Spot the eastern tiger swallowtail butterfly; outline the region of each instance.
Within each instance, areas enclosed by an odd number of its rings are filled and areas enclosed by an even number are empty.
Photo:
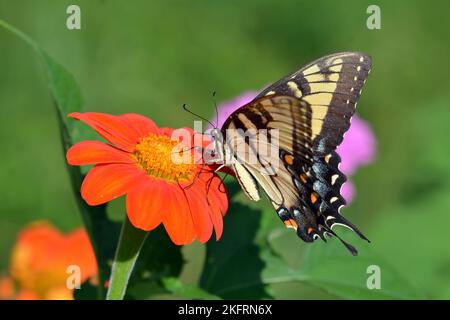
[[[334,151],[342,141],[344,133],[349,129],[352,116],[371,67],[371,58],[366,54],[355,52],[343,52],[329,55],[321,58],[265,88],[254,100],[238,109],[228,117],[220,131],[216,128],[211,132],[215,139],[215,151],[224,161],[225,165],[232,169],[242,189],[249,198],[255,201],[260,199],[260,187],[264,190],[280,218],[287,227],[295,229],[298,236],[306,242],[312,242],[319,238],[326,241],[325,235],[337,237],[353,255],[357,254],[356,249],[338,236],[332,229],[336,224],[347,227],[364,239],[369,241],[355,226],[340,214],[340,210],[346,203],[340,192],[341,187],[346,180],[345,175],[339,170],[340,156]],[[260,154],[260,147],[272,148],[275,140],[278,145],[275,153],[263,159]],[[276,170],[268,173],[267,168],[272,169],[274,163],[279,164]],[[253,135],[244,136],[248,130],[253,131]],[[271,133],[276,128],[276,140]],[[253,156],[254,161],[248,161]]]

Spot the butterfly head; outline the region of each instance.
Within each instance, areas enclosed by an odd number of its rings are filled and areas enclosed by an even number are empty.
[[[217,128],[212,128],[209,133],[211,136],[214,144],[214,148],[216,152],[220,151],[220,149],[222,145],[222,136],[221,131]]]
[[[211,136],[212,136],[215,141],[220,140],[222,135],[220,130],[217,128],[212,128],[210,131]]]
[[[204,153],[204,159],[206,162],[220,164],[224,164],[224,149],[223,138],[221,130],[216,127],[214,127],[206,130],[204,134],[209,136],[210,138],[209,140],[211,148],[207,148]]]

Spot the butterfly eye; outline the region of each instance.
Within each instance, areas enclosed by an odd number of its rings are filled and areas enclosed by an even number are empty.
[[[214,138],[215,139],[217,140],[220,139],[221,134],[220,131],[216,128],[215,128],[211,130],[211,134]]]

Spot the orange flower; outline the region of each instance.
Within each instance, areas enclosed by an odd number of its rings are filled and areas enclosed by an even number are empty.
[[[13,249],[11,258],[10,271],[12,277],[18,285],[19,289],[16,299],[73,299],[72,290],[67,287],[66,281],[71,274],[67,272],[69,265],[75,265],[79,267],[81,283],[97,274],[97,269],[95,257],[88,237],[84,229],[78,229],[66,235],[62,234],[55,228],[48,223],[44,222],[36,222],[20,232],[17,242]]]
[[[0,275],[0,300],[9,300],[14,299],[14,283],[11,277],[4,275]]]
[[[153,229],[162,223],[174,243],[178,245],[188,244],[197,239],[204,244],[211,236],[214,227],[217,240],[221,237],[223,226],[222,219],[228,205],[226,193],[219,191],[220,179],[210,167],[193,161],[195,153],[191,148],[188,162],[179,163],[173,161],[174,150],[181,155],[191,146],[194,132],[190,129],[179,129],[189,133],[189,142],[182,138],[172,139],[173,133],[180,132],[169,128],[159,128],[148,118],[135,114],[125,114],[118,116],[108,114],[88,112],[90,113],[71,113],[70,117],[83,121],[95,129],[109,144],[97,141],[83,141],[72,146],[67,153],[67,162],[72,165],[81,165],[96,164],[85,177],[81,189],[81,195],[89,205],[99,205],[126,194],[126,210],[131,223],[137,228],[148,231]]]

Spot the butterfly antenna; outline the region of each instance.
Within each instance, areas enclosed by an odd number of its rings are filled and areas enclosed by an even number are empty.
[[[207,119],[194,112],[193,112],[187,108],[186,104],[184,102],[183,107],[184,111],[186,111],[195,116],[207,122],[212,126],[215,128],[213,123]]]
[[[193,112],[187,108],[186,104],[183,104],[183,109],[193,115],[207,122],[213,127],[214,127],[214,124],[207,119]]]

